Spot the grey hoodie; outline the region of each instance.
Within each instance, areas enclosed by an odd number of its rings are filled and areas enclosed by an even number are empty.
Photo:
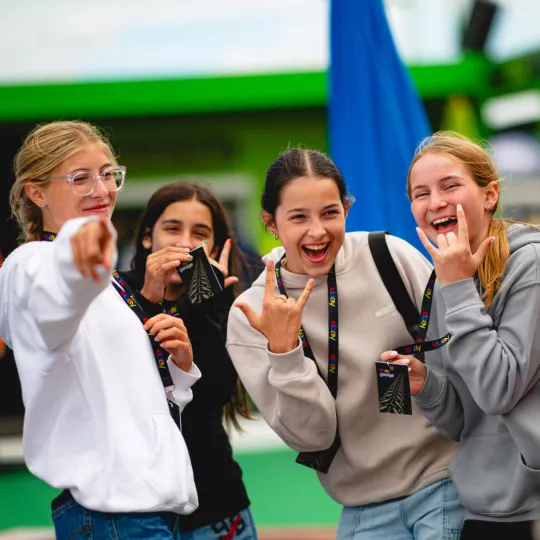
[[[511,225],[507,231],[511,250],[500,289],[487,311],[482,301],[479,281],[471,278],[442,287],[435,285],[432,321],[429,326],[428,339],[435,339],[449,332],[453,335],[446,347],[426,354],[428,373],[423,389],[415,396],[416,403],[428,419],[447,437],[461,442],[459,453],[451,468],[451,474],[462,501],[469,511],[468,518],[495,521],[521,521],[539,518],[540,512],[540,335],[540,231],[521,225]]]

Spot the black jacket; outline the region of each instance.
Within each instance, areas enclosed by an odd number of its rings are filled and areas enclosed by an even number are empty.
[[[240,466],[234,461],[230,443],[222,422],[223,407],[229,402],[237,384],[238,377],[225,347],[226,329],[229,310],[234,299],[230,290],[225,290],[217,298],[193,306],[185,295],[176,303],[165,301],[162,305],[149,302],[140,293],[143,283],[133,272],[122,272],[123,277],[135,293],[139,302],[149,317],[165,311],[174,304],[187,329],[193,350],[194,361],[203,375],[193,386],[193,399],[185,408],[182,414],[182,432],[191,459],[200,506],[192,515],[180,516],[180,529],[186,531],[217,523],[228,517],[235,516],[250,504],[243,481]]]

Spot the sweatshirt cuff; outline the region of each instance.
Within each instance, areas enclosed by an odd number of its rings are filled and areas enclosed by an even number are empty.
[[[442,394],[443,388],[443,381],[428,368],[427,371],[426,379],[423,386],[419,392],[413,396],[416,403],[420,406],[425,406],[430,405],[437,401]]]
[[[475,285],[473,278],[468,278],[441,287],[441,292],[448,311],[454,311],[479,302],[482,302]]]
[[[184,403],[186,400],[186,395],[191,395],[191,388],[195,382],[197,382],[201,377],[201,372],[195,363],[193,362],[189,372],[179,369],[169,355],[168,361],[168,365],[175,387],[175,388],[172,394],[174,401],[178,403]]]
[[[267,347],[267,352],[273,377],[284,378],[292,378],[305,375],[306,371],[305,363],[306,359],[303,352],[303,347],[300,338],[298,340],[298,346],[294,349],[288,352],[280,354],[271,352]]]

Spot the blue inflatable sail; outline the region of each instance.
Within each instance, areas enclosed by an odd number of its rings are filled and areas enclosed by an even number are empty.
[[[406,195],[406,175],[416,147],[421,140],[430,133],[430,127],[421,101],[407,69],[398,55],[386,17],[382,0],[331,0],[331,43],[329,121],[330,153],[343,174],[350,190],[356,199],[347,219],[347,230],[387,230],[392,234],[403,238],[424,251],[416,234],[414,221]]]

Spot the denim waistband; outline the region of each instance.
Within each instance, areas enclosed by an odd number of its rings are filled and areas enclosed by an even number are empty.
[[[73,502],[77,504],[75,500],[69,490],[64,490],[51,502],[51,508],[53,512],[59,508],[63,505],[69,502]],[[174,529],[178,515],[172,512],[155,512],[155,514],[161,517],[171,531],[174,532]],[[132,513],[135,515],[137,513]]]
[[[53,512],[59,508],[61,506],[66,503],[70,501],[74,501],[74,500],[69,490],[64,490],[52,501],[51,505],[51,509]]]

